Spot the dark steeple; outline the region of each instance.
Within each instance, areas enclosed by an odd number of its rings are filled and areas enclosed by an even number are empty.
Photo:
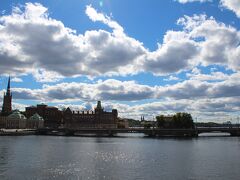
[[[2,112],[3,115],[7,115],[11,113],[12,109],[12,96],[10,86],[10,76],[9,76],[7,88],[7,93],[5,94],[4,92],[4,97],[3,101]]]
[[[7,90],[7,95],[11,95],[10,86],[10,76],[9,76]]]

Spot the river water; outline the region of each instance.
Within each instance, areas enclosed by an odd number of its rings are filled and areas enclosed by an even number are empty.
[[[146,138],[136,135],[129,137],[117,137],[113,138],[101,137],[71,137],[49,136],[32,136],[0,137],[0,179],[3,180],[36,180],[55,179],[59,180],[72,179],[104,179],[115,180],[144,179],[148,180],[161,179],[167,180],[176,179],[183,180],[188,179],[192,180],[197,179],[208,180],[206,179],[217,180],[240,180],[240,138],[236,137],[203,137],[183,139],[184,138]]]

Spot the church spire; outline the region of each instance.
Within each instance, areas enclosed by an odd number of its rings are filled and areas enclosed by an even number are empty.
[[[9,75],[8,82],[7,91],[7,95],[10,95],[11,94],[10,85],[10,77]]]
[[[6,94],[4,93],[3,103],[2,110],[2,114],[5,115],[9,115],[7,114],[11,113],[12,109],[12,96],[10,88],[10,77],[9,75],[7,88],[7,92]]]

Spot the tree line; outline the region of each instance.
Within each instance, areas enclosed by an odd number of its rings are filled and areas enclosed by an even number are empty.
[[[194,123],[191,114],[183,112],[181,112],[174,114],[175,115],[169,117],[162,115],[156,116],[157,123],[157,127],[160,128],[186,128],[184,129],[194,128]]]

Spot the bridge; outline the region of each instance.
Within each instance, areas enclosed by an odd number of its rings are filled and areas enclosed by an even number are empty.
[[[142,133],[148,136],[153,136],[151,137],[160,136],[167,136],[188,137],[196,137],[200,134],[205,133],[228,133],[232,136],[240,136],[240,129],[238,128],[218,127],[207,127],[209,128],[201,127],[202,128],[197,127],[199,128],[189,129],[172,129],[154,128],[150,129],[138,128],[113,129],[106,129],[102,128],[97,129],[91,128],[81,128],[77,129],[61,128],[56,129],[50,128],[44,128],[38,129],[36,130],[36,134],[43,135],[64,135],[68,136],[81,135],[88,135],[90,134],[98,136],[106,135],[109,136],[113,136],[117,134],[126,133]]]

